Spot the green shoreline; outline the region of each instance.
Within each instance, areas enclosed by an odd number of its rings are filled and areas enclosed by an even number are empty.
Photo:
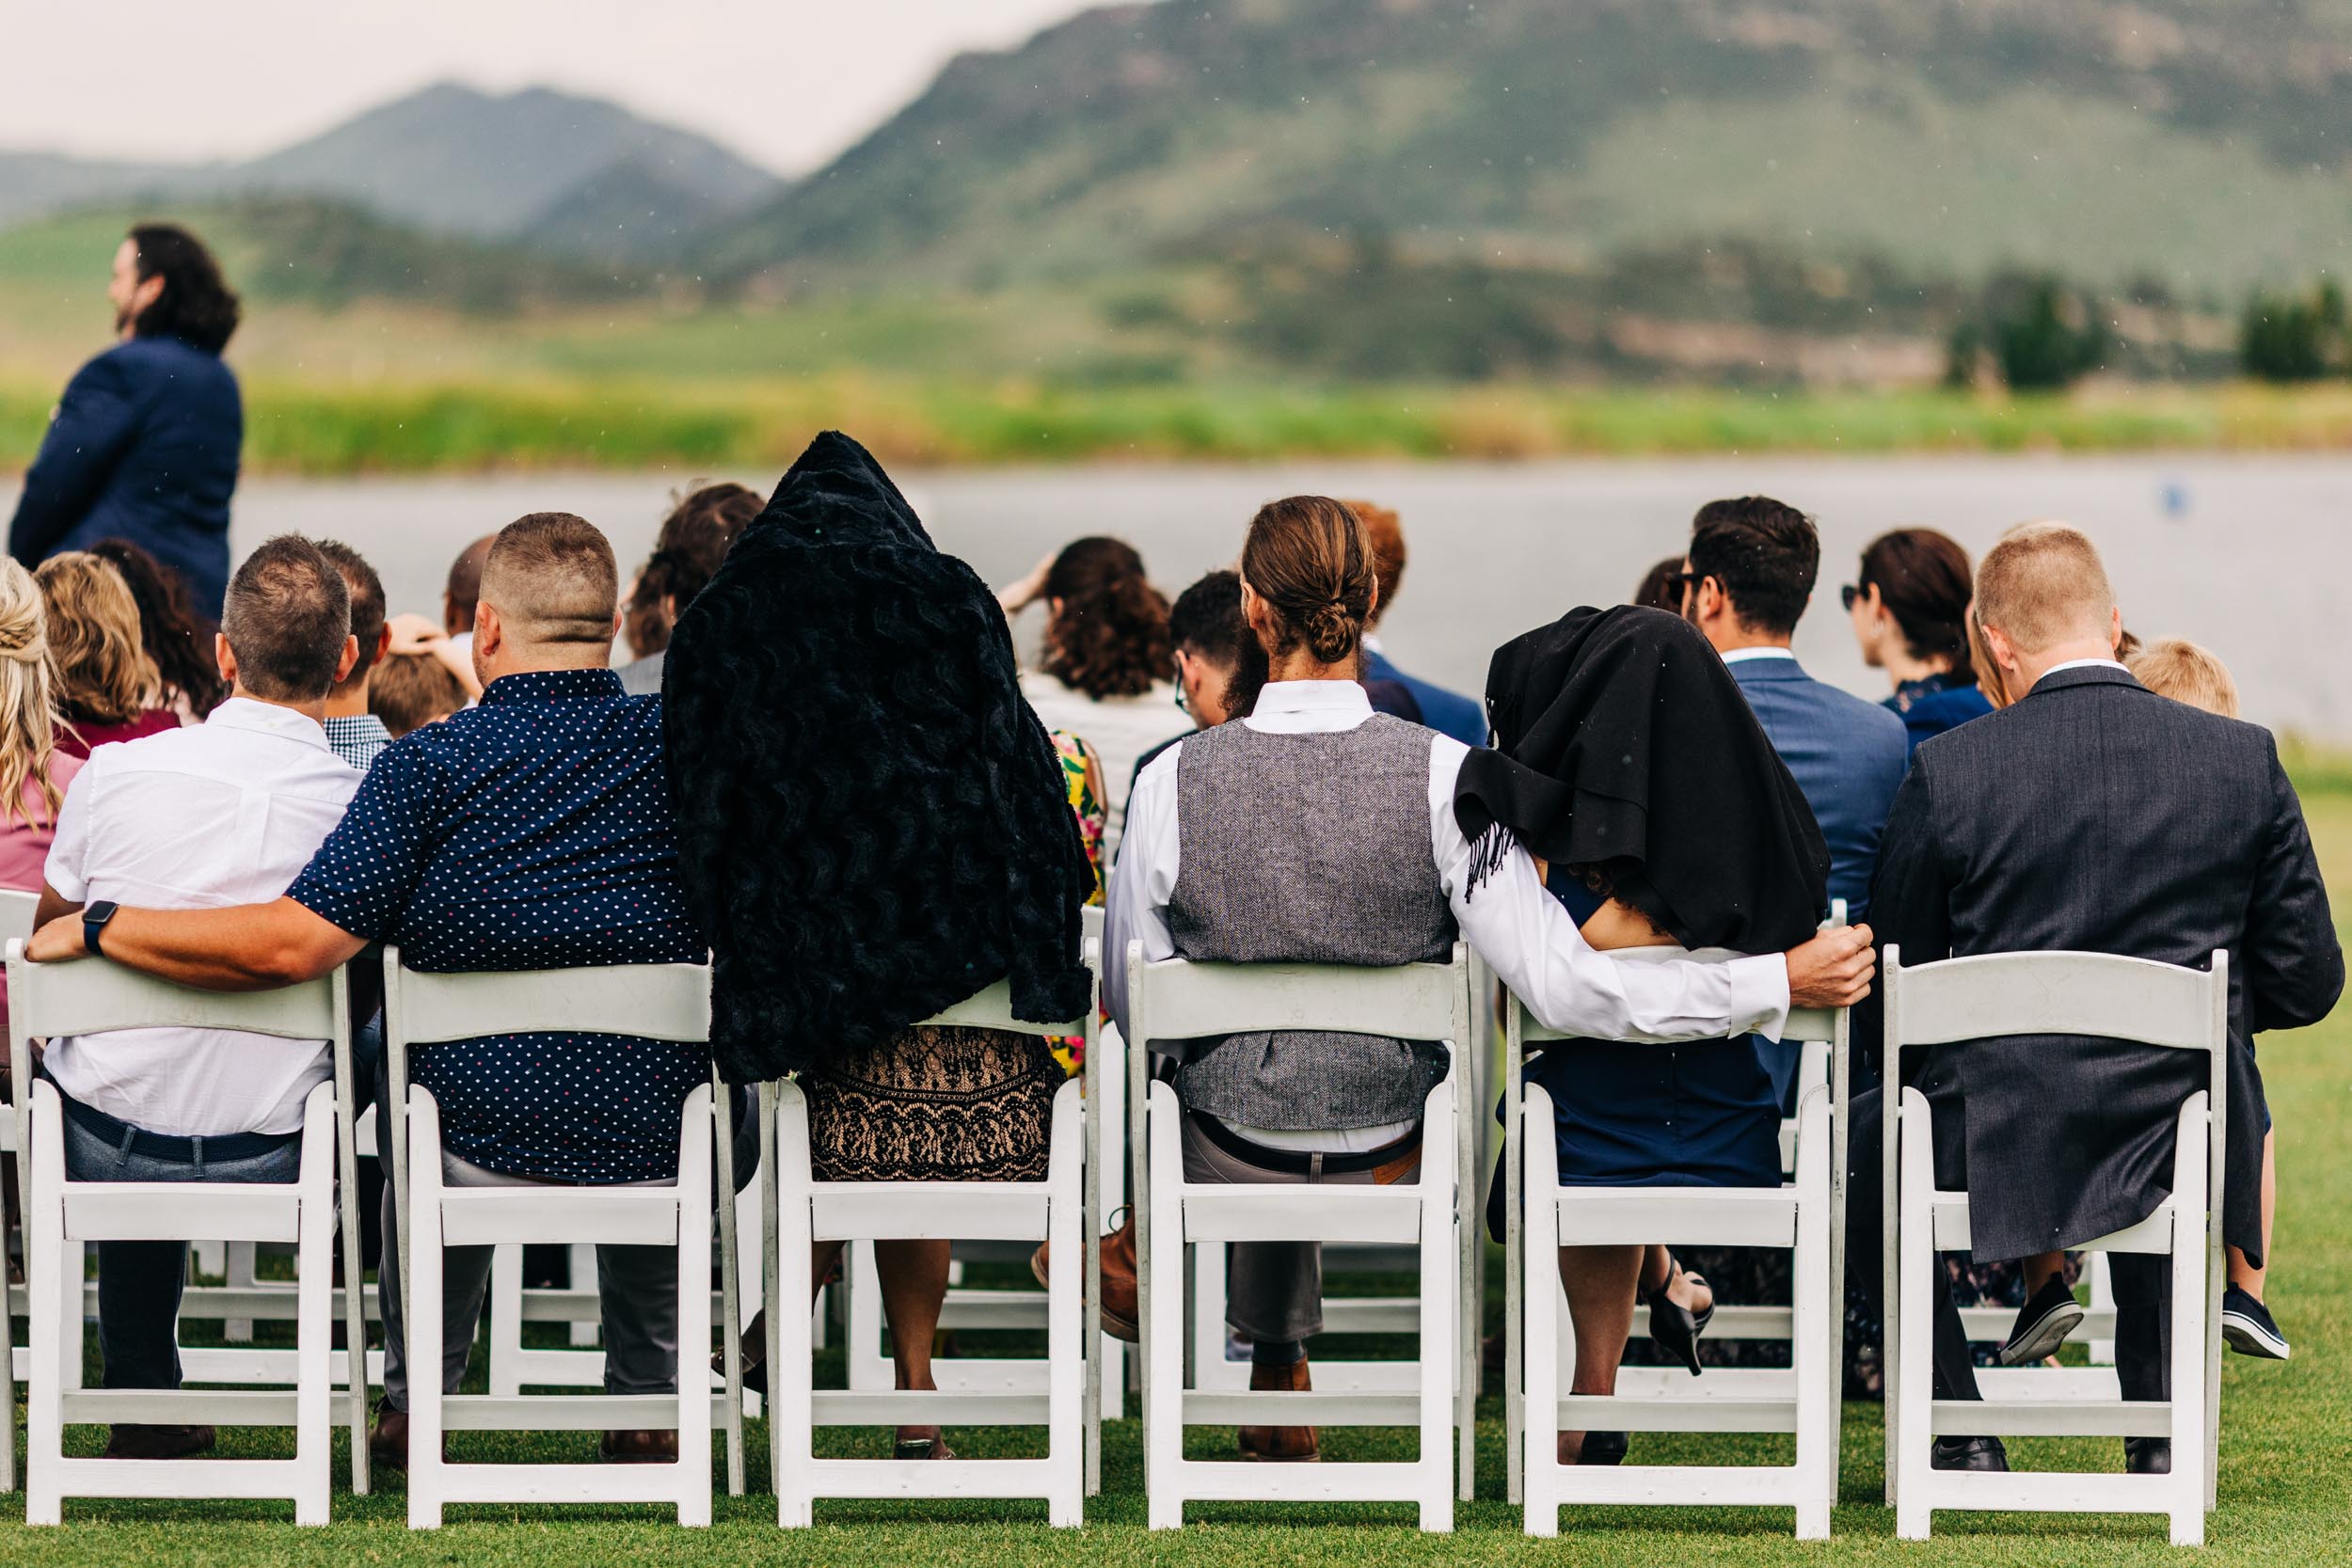
[[[249,472],[317,476],[547,468],[773,467],[788,461],[815,430],[833,425],[854,432],[888,462],[1000,466],[1087,461],[1260,461],[1292,457],[1492,460],[1724,453],[2087,452],[2169,451],[2352,451],[2352,385],[2086,388],[2067,396],[2010,398],[1932,390],[1893,392],[1486,387],[1078,386],[834,374],[798,380],[486,380],[360,385],[248,377],[246,463]],[[57,389],[13,379],[0,386],[0,471],[19,471],[31,459]]]

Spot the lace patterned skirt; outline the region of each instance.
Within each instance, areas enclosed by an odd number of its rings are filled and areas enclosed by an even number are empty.
[[[878,1048],[813,1069],[799,1079],[808,1105],[813,1175],[819,1181],[965,1180],[1032,1180],[1046,1177],[1051,1104],[1065,1075],[1041,1037],[1008,1032],[959,1027],[914,1027]]]

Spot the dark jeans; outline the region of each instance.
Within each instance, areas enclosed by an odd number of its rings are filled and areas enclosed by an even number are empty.
[[[103,1365],[103,1386],[112,1389],[179,1388],[182,1379],[175,1327],[187,1272],[187,1241],[109,1242],[98,1243],[100,1337]],[[285,1183],[297,1179],[301,1156],[300,1138],[291,1138],[271,1152],[228,1162],[200,1156],[191,1162],[157,1157],[128,1131],[120,1143],[100,1136],[72,1117],[62,1118],[67,1178],[84,1181]]]
[[[2122,1397],[2135,1402],[2169,1399],[2169,1259],[2162,1255],[2120,1253],[2109,1255],[2117,1312],[2116,1356]],[[1882,1137],[1881,1092],[1875,1088],[1853,1097],[1847,1211],[1848,1286],[1883,1323]],[[1934,1398],[1947,1400],[1980,1399],[1964,1326],[1938,1259],[1931,1294],[1934,1306],[1932,1369]]]

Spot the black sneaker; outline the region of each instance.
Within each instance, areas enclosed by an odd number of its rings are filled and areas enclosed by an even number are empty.
[[[1994,1355],[1997,1366],[2011,1368],[2034,1364],[2050,1356],[2087,1316],[2084,1308],[2075,1299],[2061,1275],[2054,1275],[2020,1310],[2008,1338]]]
[[[2242,1288],[2233,1285],[2225,1291],[2221,1318],[2222,1335],[2231,1348],[2243,1355],[2284,1361],[2290,1358],[2291,1347],[2263,1303]]]

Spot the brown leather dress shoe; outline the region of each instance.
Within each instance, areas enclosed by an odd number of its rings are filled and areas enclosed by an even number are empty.
[[[167,1460],[186,1457],[211,1450],[217,1438],[214,1427],[202,1425],[124,1424],[113,1425],[103,1455],[109,1459],[146,1460]]]
[[[1101,1315],[1104,1332],[1127,1343],[1139,1343],[1136,1248],[1134,1217],[1131,1210],[1124,1223],[1102,1240]],[[1041,1286],[1050,1288],[1049,1244],[1041,1244],[1031,1257],[1031,1272]]]
[[[1264,1462],[1302,1463],[1319,1461],[1317,1431],[1311,1427],[1242,1427],[1237,1433],[1237,1443],[1243,1459]],[[1306,1391],[1311,1387],[1308,1359],[1304,1355],[1290,1368],[1252,1365],[1249,1386],[1252,1391]]]
[[[628,1464],[674,1463],[678,1457],[677,1434],[674,1430],[655,1431],[609,1431],[604,1433],[600,1447],[600,1458],[608,1463]]]

